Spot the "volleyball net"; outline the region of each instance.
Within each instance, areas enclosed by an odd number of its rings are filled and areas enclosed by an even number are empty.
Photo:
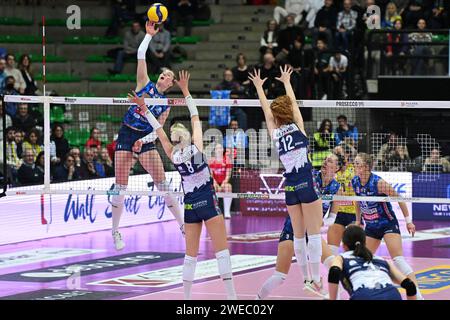
[[[4,96],[2,105],[4,115],[13,108],[24,118],[20,128],[8,128],[3,120],[3,195],[54,194],[88,194],[163,195],[167,192],[182,194],[181,179],[158,140],[155,142],[169,186],[168,191],[159,191],[149,173],[161,165],[156,157],[142,163],[137,154],[133,154],[130,168],[114,165],[114,151],[124,115],[131,104],[126,98],[105,98],[30,96]],[[350,165],[358,152],[370,153],[374,160],[374,171],[394,187],[400,197],[372,197],[372,200],[446,204],[450,203],[450,171],[448,148],[450,137],[449,123],[450,101],[366,101],[300,100],[299,104],[305,123],[305,128],[310,142],[309,159],[318,171],[326,157],[332,153],[340,153]],[[279,160],[276,144],[270,139],[259,101],[248,99],[196,99],[203,130],[204,153],[220,184],[224,179],[232,185],[232,192],[219,191],[218,196],[245,199],[261,204],[258,208],[271,211],[271,202],[284,199],[284,170]],[[181,123],[191,130],[189,111],[183,98],[145,100],[148,105],[171,105],[170,114],[163,127],[169,137],[171,124]],[[116,174],[129,173],[128,189],[119,191],[113,187]],[[350,194],[346,196],[324,195],[326,199],[355,201],[361,199]],[[23,130],[29,116],[36,120],[36,129]],[[61,137],[61,128],[68,145]],[[25,135],[25,141],[21,142],[20,135]],[[15,155],[11,148],[16,148]]]

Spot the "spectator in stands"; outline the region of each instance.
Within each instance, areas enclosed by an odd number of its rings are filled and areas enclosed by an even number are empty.
[[[100,135],[100,131],[98,128],[94,127],[95,128],[92,128],[90,133],[90,137],[85,144],[86,148],[95,148],[100,149],[101,147]]]
[[[22,158],[23,150],[23,144],[25,135],[24,131],[21,130],[16,128],[16,130],[14,136],[16,146],[17,156],[20,158]]]
[[[211,18],[211,9],[209,5],[206,1],[207,0],[198,0],[196,9],[194,13],[194,19],[199,20],[203,20],[203,21],[212,19]]]
[[[317,39],[324,39],[331,49],[333,42],[334,34],[336,30],[337,21],[337,17],[338,13],[335,6],[333,4],[333,0],[325,0],[325,4],[317,13],[316,17],[314,21],[314,27],[312,36],[313,38],[313,46],[317,46]]]
[[[69,153],[70,149],[68,141],[64,136],[64,129],[62,125],[56,124],[55,124],[52,129],[52,133],[50,139],[55,145],[56,150],[55,154],[58,161],[56,162],[61,163],[64,161],[65,156]]]
[[[302,99],[307,98],[307,94],[308,84],[309,75],[308,68],[305,68],[307,59],[305,55],[304,47],[302,42],[303,38],[299,37],[295,40],[293,49],[289,53],[287,60],[288,64],[292,67],[293,71],[291,78],[292,85],[297,98]]]
[[[315,169],[320,169],[326,157],[331,154],[334,147],[335,138],[335,134],[333,133],[331,120],[325,118],[321,123],[321,124],[317,132],[315,132],[313,136],[312,151],[312,164]]]
[[[290,15],[294,18],[295,25],[299,24],[303,16],[303,12],[307,10],[309,6],[308,4],[308,0],[286,0],[284,8],[280,6],[276,6],[274,10],[274,18],[279,25],[281,22],[281,18],[284,18]]]
[[[248,78],[248,74],[252,68],[251,67],[247,65],[247,61],[246,57],[243,53],[239,53],[236,58],[236,61],[237,65],[232,69],[233,77],[240,85],[241,86],[243,91],[245,92],[247,91],[249,87],[250,81]]]
[[[277,40],[278,42],[279,30],[278,25],[276,21],[277,20],[269,20],[267,24],[267,28],[264,32],[263,36],[262,36],[260,41],[260,45],[261,61],[264,54],[269,52],[273,54],[275,56],[278,54],[279,50]]]
[[[270,53],[266,53],[263,58],[263,63],[257,68],[261,70],[261,79],[267,78],[263,86],[266,96],[270,99],[276,98],[277,92],[277,86],[279,81],[275,79],[278,75],[279,71],[274,56]]]
[[[240,124],[238,120],[234,119],[230,121],[229,127],[226,131],[224,142],[224,148],[227,149],[227,153],[231,153],[233,159],[236,158],[237,154],[239,150],[237,149],[242,149],[241,151],[248,148],[248,138],[244,132],[242,128],[240,128]]]
[[[6,161],[8,169],[7,169],[10,174],[9,176],[12,177],[12,181],[15,182],[17,179],[17,172],[20,167],[22,163],[21,157],[18,155],[16,142],[15,141],[15,129],[11,126],[6,129]]]
[[[408,4],[403,13],[403,19],[406,29],[411,29],[416,27],[420,19],[428,19],[431,14],[431,5],[430,1],[424,0],[410,0]]]
[[[14,88],[15,84],[15,80],[13,76],[7,76],[4,80],[4,86],[3,90],[0,94],[7,95],[19,95],[19,94]],[[11,115],[9,116],[14,117],[16,115],[17,109],[17,103],[13,102],[6,102],[6,114]]]
[[[225,153],[224,155],[224,150],[221,144],[217,143],[214,150],[214,155],[209,161],[209,167],[212,173],[214,184],[214,188],[216,192],[232,193],[232,186],[230,183],[233,165],[232,166],[232,161]],[[224,217],[227,219],[231,218],[231,214],[230,210],[231,208],[232,198],[223,198],[224,206]]]
[[[388,137],[388,141],[382,145],[378,153],[377,158],[377,165],[380,170],[387,171],[406,171],[406,167],[410,164],[410,158],[406,144],[406,140],[402,141],[403,139],[400,138],[397,133],[391,132]]]
[[[3,127],[7,128],[11,126],[12,126],[12,121],[11,117],[7,114],[5,115],[6,121],[4,126],[3,123],[3,111],[2,102],[0,99],[0,139],[3,138]],[[2,144],[0,142],[0,148]]]
[[[81,160],[81,164],[79,169],[79,173],[80,179],[87,179],[100,178],[102,177],[101,172],[99,172],[100,167],[97,164],[94,160],[94,153],[91,148],[86,148],[83,154],[83,159]],[[104,173],[103,171],[103,175],[104,177]]]
[[[6,60],[2,58],[0,58],[0,94],[3,94],[3,92],[5,85],[5,80],[7,76],[5,71],[6,65]]]
[[[21,72],[16,67],[15,58],[13,54],[7,54],[6,57],[6,68],[5,70],[6,76],[10,76],[14,77],[15,82],[14,83],[14,88],[20,94],[24,94],[26,88],[26,84]]]
[[[348,84],[347,77],[348,58],[340,52],[336,52],[330,59],[329,65],[330,79],[332,83],[332,94],[333,92],[332,100],[345,99],[347,95],[343,88],[344,84]]]
[[[432,56],[433,50],[425,43],[432,43],[432,33],[428,32],[417,32],[409,34],[409,38],[410,42],[419,43],[424,43],[426,44],[411,44],[411,55],[416,56]],[[428,75],[428,66],[429,58],[420,58],[412,59],[411,63],[413,75]],[[420,31],[424,31],[426,28],[426,23],[425,19],[419,19],[417,26]]]
[[[102,148],[101,151],[98,156],[98,161],[103,167],[105,172],[105,176],[107,177],[111,177],[114,176],[114,168],[113,163],[109,155],[107,148]]]
[[[170,56],[171,36],[169,31],[165,30],[163,23],[159,27],[159,32],[152,37],[152,40],[149,45],[149,72],[152,74],[159,74],[163,68],[170,68]]]
[[[123,48],[117,50],[115,63],[113,69],[108,69],[109,74],[118,74],[122,72],[124,65],[125,59],[130,58],[135,58],[138,48],[145,36],[145,34],[142,30],[140,23],[138,21],[134,21],[131,27],[131,29],[126,32],[124,36]]]
[[[396,33],[392,32],[387,34],[387,42],[390,44],[386,46],[386,53],[385,51],[386,58],[386,62],[388,69],[388,74],[399,75],[404,75],[406,61],[400,57],[407,55],[408,51],[408,33]],[[394,30],[398,31],[402,30],[402,19],[397,19],[394,24]]]
[[[223,73],[223,79],[221,83],[217,85],[215,89],[218,90],[230,90],[231,92],[231,98],[233,99],[237,99],[244,96],[243,95],[244,91],[242,86],[234,79],[233,71],[231,69],[227,68],[226,68]]]
[[[432,7],[431,15],[429,19],[429,24],[431,29],[440,29],[449,28],[449,7],[450,5],[449,1],[441,0],[434,0],[431,9]]]
[[[33,77],[33,73],[31,64],[31,60],[29,56],[30,55],[24,54],[20,57],[19,62],[19,69],[25,82],[26,87],[24,93],[26,95],[36,95],[37,91],[38,91],[37,84]]]
[[[53,177],[53,182],[64,182],[77,180],[79,179],[78,170],[75,165],[75,159],[69,154],[68,154],[64,162],[65,163],[60,164],[55,170]]]
[[[446,173],[450,172],[450,163],[446,158],[442,157],[441,157],[439,148],[433,148],[430,153],[430,156],[425,159],[422,171],[428,173]]]
[[[307,23],[307,28],[309,29],[313,29],[317,13],[322,8],[324,4],[324,0],[308,0],[309,4],[309,8],[305,19]]]
[[[44,162],[43,152],[39,154],[38,160],[37,158],[35,162],[35,155],[31,149],[25,149],[24,152],[23,162],[18,171],[18,180],[21,185],[29,185],[43,183],[43,160]],[[37,168],[36,164],[38,164],[42,168]]]
[[[290,51],[293,49],[295,40],[299,37],[303,38],[302,39],[302,43],[304,43],[304,35],[301,28],[295,25],[295,21],[293,15],[287,15],[287,26],[279,32],[278,40],[278,44],[280,51],[276,57],[276,61],[281,64],[285,64]]]
[[[112,11],[111,24],[108,28],[106,32],[106,37],[115,37],[119,35],[120,26],[123,24],[136,18],[136,0],[112,0]]]
[[[171,26],[171,30],[172,36],[177,36],[177,28],[180,23],[184,23],[184,36],[191,36],[192,28],[192,23],[196,10],[196,2],[188,0],[175,0],[171,2],[170,12]]]
[[[38,129],[34,128],[31,129],[26,133],[25,140],[23,144],[23,149],[24,153],[27,150],[32,150],[33,153],[35,157],[42,151],[43,151],[43,147],[38,143],[39,139],[40,139],[41,133]]]
[[[354,10],[351,9],[352,5],[352,0],[344,0],[343,7],[344,9],[338,13],[337,23],[336,26],[337,30],[336,39],[336,43],[337,47],[344,50],[348,50],[350,41],[357,23],[358,13]]]
[[[16,114],[12,119],[14,127],[23,131],[26,132],[30,131],[32,128],[36,126],[37,122],[35,118],[30,114],[29,115],[28,104],[24,103],[20,103],[18,106]]]
[[[340,115],[336,118],[338,122],[338,127],[335,132],[335,135],[336,145],[338,145],[345,140],[346,136],[352,139],[354,143],[357,143],[359,138],[358,131],[357,127],[353,125],[349,125],[347,119],[348,118],[344,115]]]
[[[326,100],[328,96],[329,88],[328,89],[329,81],[329,63],[331,56],[328,50],[327,44],[325,39],[317,39],[317,45],[315,49],[315,55],[314,74],[316,79],[315,83],[317,83],[317,95],[318,99]]]
[[[79,148],[73,148],[69,151],[69,155],[70,155],[74,158],[75,162],[75,167],[79,169],[81,166],[81,156],[80,158],[81,153]]]
[[[111,143],[107,144],[106,149],[107,147],[109,157],[114,161],[114,154],[117,142],[117,138],[118,136],[117,133],[114,137],[114,139]]]
[[[384,29],[393,29],[396,21],[399,20],[401,21],[401,17],[398,12],[396,4],[393,2],[389,2],[387,5],[385,14],[382,19],[381,22],[381,27]]]

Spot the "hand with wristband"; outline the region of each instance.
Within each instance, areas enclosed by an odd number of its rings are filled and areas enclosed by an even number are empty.
[[[415,225],[413,224],[411,215],[407,215],[409,216],[405,216],[406,227],[408,231],[411,235],[413,238],[416,231]]]

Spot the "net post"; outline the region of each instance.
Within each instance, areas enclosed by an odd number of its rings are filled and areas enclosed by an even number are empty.
[[[44,191],[49,193],[50,189],[50,130],[50,97],[44,96],[44,163]]]
[[[2,111],[3,111],[2,116],[3,144],[2,149],[3,147],[3,171],[4,179],[3,184],[2,191],[0,194],[0,198],[4,197],[6,196],[7,186],[8,173],[7,166],[7,150],[6,145],[7,141],[6,136],[7,138],[6,131],[6,107],[4,99],[4,95],[1,95],[0,98],[2,102],[2,107],[1,105]]]

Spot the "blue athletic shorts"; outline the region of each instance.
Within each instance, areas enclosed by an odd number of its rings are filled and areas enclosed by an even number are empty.
[[[375,221],[370,223],[366,223],[365,232],[367,237],[370,237],[375,239],[382,240],[385,234],[396,233],[396,234],[400,234],[400,230],[398,222],[396,219],[391,221],[383,219],[384,220],[379,220],[375,222]]]
[[[185,223],[199,223],[205,221],[222,214],[221,209],[220,211],[218,200],[215,193],[212,189],[211,191],[201,191],[191,196],[185,196],[184,201],[184,219]]]
[[[342,212],[338,212],[334,223],[337,224],[341,225],[345,227],[355,222],[356,218],[356,215]]]
[[[351,295],[350,300],[403,300],[399,292],[395,287],[391,285],[387,285],[387,286],[377,289],[360,288]]]
[[[148,132],[134,130],[129,127],[125,125],[122,125],[119,131],[116,147],[115,151],[128,151],[132,152],[132,148],[135,142],[140,139],[148,135]],[[152,150],[156,148],[154,142],[151,143],[143,144],[141,150],[139,154]]]
[[[285,193],[286,205],[295,205],[303,203],[309,203],[313,202],[318,199],[317,191],[313,180],[312,171],[301,173],[292,173],[285,175]]]

